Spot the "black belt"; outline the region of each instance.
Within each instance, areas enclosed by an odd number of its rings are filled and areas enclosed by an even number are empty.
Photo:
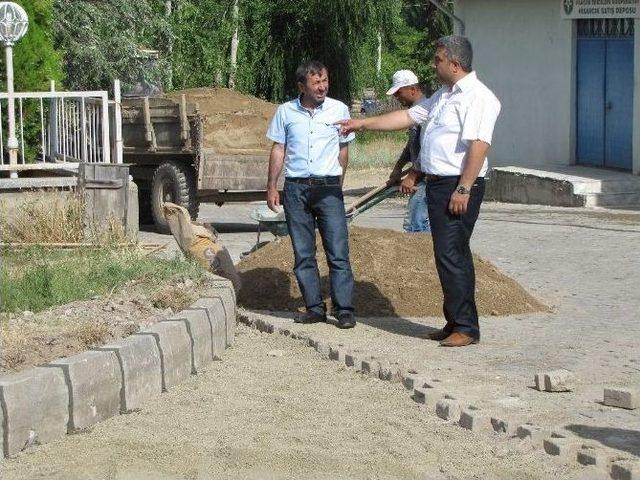
[[[325,176],[323,177],[286,177],[284,181],[290,182],[308,185],[340,185],[341,176]]]
[[[428,182],[431,181],[436,181],[444,179],[447,179],[460,178],[460,176],[442,176],[430,174],[425,174],[424,179],[424,180]]]

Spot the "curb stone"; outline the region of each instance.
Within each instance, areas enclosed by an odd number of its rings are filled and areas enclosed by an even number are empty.
[[[166,330],[163,340],[164,348],[173,344],[180,347],[172,356],[165,352],[168,368],[175,367],[173,371],[168,371],[163,364],[164,357],[159,350],[160,343],[152,327],[114,342],[94,348],[65,359],[59,359],[41,367],[36,367],[13,374],[0,375],[0,459],[14,456],[37,445],[45,444],[63,437],[72,429],[83,428],[116,414],[140,410],[147,401],[160,395],[166,378],[171,386],[191,375],[192,369],[191,335],[182,321],[168,319],[154,324],[158,330]],[[213,290],[227,305],[224,321],[226,331],[235,335],[235,293],[229,281],[208,273]],[[107,362],[111,370],[95,385],[91,384],[89,375],[80,368],[81,363],[76,357],[92,359],[111,358]],[[225,344],[233,345],[233,338],[227,338]],[[96,391],[100,384],[106,389]]]

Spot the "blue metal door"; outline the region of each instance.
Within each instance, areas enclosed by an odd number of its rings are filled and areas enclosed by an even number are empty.
[[[577,137],[576,156],[578,164],[631,170],[632,166],[633,98],[634,51],[633,23],[622,19],[578,21],[577,67]]]
[[[634,64],[633,60],[634,48],[633,39],[611,39],[607,40],[606,63],[605,119],[605,166],[629,170],[632,170],[632,136],[633,114],[633,93],[634,87],[633,82]]]

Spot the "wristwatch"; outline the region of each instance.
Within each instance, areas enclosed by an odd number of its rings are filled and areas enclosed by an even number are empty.
[[[467,195],[471,193],[471,189],[464,186],[465,185],[459,184],[456,189],[456,192],[460,194]]]

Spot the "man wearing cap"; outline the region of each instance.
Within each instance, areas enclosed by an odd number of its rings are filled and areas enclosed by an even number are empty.
[[[335,121],[349,118],[349,108],[343,103],[328,97],[329,80],[327,68],[321,62],[312,61],[301,64],[296,72],[297,85],[300,92],[299,97],[278,107],[267,132],[267,137],[273,142],[269,162],[267,193],[267,206],[277,213],[280,205],[280,197],[277,187],[278,178],[284,166],[285,174],[283,207],[295,257],[294,271],[306,306],[306,312],[295,317],[296,323],[312,323],[326,321],[326,309],[323,299],[316,256],[316,225],[319,231],[329,267],[329,279],[332,308],[339,328],[352,328],[356,325],[352,302],[354,281],[349,258],[348,236],[342,187],[342,181],[348,162],[348,143],[354,139],[354,134],[341,136]]]
[[[420,164],[427,182],[428,211],[432,233],[436,265],[444,296],[443,310],[447,325],[428,337],[447,347],[463,347],[478,342],[481,337],[475,300],[475,275],[472,255],[469,244],[484,193],[484,176],[488,168],[486,156],[491,144],[494,127],[501,108],[499,100],[477,77],[472,68],[472,48],[468,38],[452,35],[437,40],[434,61],[436,73],[443,85],[431,98],[425,98],[409,109],[396,111],[379,116],[340,122],[343,134],[358,130],[392,131],[407,128],[415,124],[422,124]],[[417,173],[409,172],[409,176],[417,178]]]
[[[408,141],[390,175],[388,183],[393,184],[400,183],[400,189],[402,193],[410,195],[407,206],[407,211],[403,225],[404,231],[413,233],[430,232],[430,228],[427,209],[426,190],[426,183],[420,169],[418,158],[420,147],[420,125],[416,124],[408,129]],[[387,91],[387,95],[392,95],[405,107],[411,107],[420,101],[424,96],[417,77],[411,70],[399,70],[393,74],[391,88]],[[408,176],[401,182],[403,168],[407,163],[411,163],[411,169],[417,174]]]

